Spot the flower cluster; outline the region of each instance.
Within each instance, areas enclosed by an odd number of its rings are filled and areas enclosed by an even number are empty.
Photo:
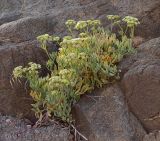
[[[43,34],[45,35],[41,35],[37,37],[37,40],[40,42],[47,41],[49,38],[50,37],[49,34]]]
[[[127,16],[121,20],[125,22],[126,22],[128,27],[133,27],[138,25],[139,24],[140,24],[139,20],[137,18],[129,16]]]
[[[76,25],[76,21],[72,20],[67,20],[65,24],[67,25],[65,26],[70,26],[68,27],[75,26]]]
[[[86,21],[81,21],[77,22],[77,23],[75,27],[76,30],[81,30],[87,27],[88,26]]]
[[[87,20],[88,25],[91,26],[100,26],[101,25],[101,21],[99,20]]]
[[[63,41],[70,40],[73,38],[70,36],[65,36],[64,38],[63,36]]]
[[[60,37],[56,36],[55,35],[52,39],[52,41],[59,42],[60,41]]]
[[[29,69],[33,70],[36,70],[41,69],[41,65],[40,64],[32,63],[34,62],[29,62],[28,65],[31,66],[27,69],[31,70]]]
[[[116,21],[120,19],[120,16],[116,15],[107,15],[107,19],[109,20]]]
[[[40,64],[36,64],[36,63],[31,62],[27,64],[30,66],[28,67],[24,67],[20,66],[16,67],[13,71],[13,74],[16,79],[18,78],[22,78],[23,77],[27,75],[25,74],[29,75],[32,75],[34,72],[34,75],[37,75],[38,74],[38,70],[41,69],[41,65]]]
[[[73,47],[80,47],[81,45],[81,43],[85,43],[88,42],[89,38],[85,37],[87,38],[83,38],[80,34],[81,38],[76,38],[72,39],[67,36],[67,38],[64,38],[62,42],[60,44],[61,47],[70,47],[68,46]],[[88,36],[85,34],[83,34],[83,36]],[[59,49],[62,51],[63,49],[64,48]]]
[[[16,79],[19,77],[20,79],[23,75],[23,67],[21,66],[19,66],[15,68],[14,67],[13,74]]]
[[[66,79],[62,78],[59,76],[52,76],[49,80],[49,85],[54,85],[54,87],[58,87],[58,89],[60,85],[64,86],[65,85],[69,85],[69,81]]]
[[[73,20],[69,20],[65,23],[66,25],[69,29],[70,32],[72,32],[72,27],[75,29],[80,31],[81,30],[85,30],[87,28],[92,27],[96,27],[101,25],[101,24],[100,20],[94,20],[80,21],[77,22]]]
[[[88,37],[88,34],[83,32],[79,34],[80,39],[81,38],[85,38]]]

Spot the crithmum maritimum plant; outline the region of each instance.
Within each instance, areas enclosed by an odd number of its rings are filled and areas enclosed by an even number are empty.
[[[133,52],[134,50],[132,46],[132,40],[134,36],[134,32],[135,28],[139,23],[138,19],[133,17],[127,16],[122,20],[118,15],[108,15],[107,17],[111,22],[111,31],[109,32],[104,29],[101,24],[100,20],[93,20],[79,21],[69,20],[65,23],[70,34],[61,39],[59,37],[46,34],[38,37],[37,38],[41,45],[41,47],[47,54],[49,59],[46,64],[47,67],[50,72],[47,76],[43,77],[39,76],[38,72],[41,68],[41,65],[30,62],[26,67],[19,66],[14,69],[13,73],[14,79],[26,78],[28,81],[31,89],[30,94],[35,102],[32,106],[36,116],[40,120],[42,120],[43,116],[46,116],[53,119],[59,119],[63,121],[68,123],[72,122],[71,109],[72,105],[79,100],[80,96],[81,95],[87,92],[91,92],[96,87],[101,87],[105,84],[111,83],[114,80],[119,78],[119,71],[117,67],[117,63],[121,61],[124,56]],[[59,52],[48,52],[47,42],[57,42],[59,45]],[[118,26],[119,28],[120,37],[118,39],[116,34],[112,32],[113,26]],[[122,22],[125,22],[126,26],[125,28],[120,27]],[[128,31],[130,33],[128,37],[127,35]]]

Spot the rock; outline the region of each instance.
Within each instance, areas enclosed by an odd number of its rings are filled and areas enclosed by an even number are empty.
[[[144,141],[159,141],[160,139],[160,131],[152,133],[149,133],[147,136],[146,134],[143,140]]]
[[[145,134],[145,132],[143,128],[139,122],[128,110],[126,103],[125,103],[123,94],[117,84],[113,86],[111,86],[101,89],[99,89],[88,95],[83,96],[79,102],[75,105],[74,114],[76,125],[78,129],[84,136],[88,138],[89,141],[142,141],[142,139]]]
[[[107,0],[109,1],[103,0],[70,0],[65,1],[61,0],[25,0],[13,0],[10,2],[3,0],[1,0],[0,5],[0,18],[1,24],[8,22],[14,21],[21,18],[25,18],[29,16],[36,16],[41,17],[50,15],[50,22],[52,22],[56,23],[54,26],[54,31],[53,29],[54,34],[61,34],[65,32],[65,28],[64,23],[67,19],[73,18],[74,19],[78,19],[97,18],[102,20],[104,23],[104,25],[108,25],[108,22],[103,21],[106,21],[106,15],[109,14],[118,14],[123,16],[126,15],[132,15],[137,17],[140,19],[141,23],[138,30],[138,36],[142,36],[146,38],[154,37],[158,37],[160,34],[159,26],[160,22],[160,15],[159,17],[160,9],[160,1],[156,0],[148,0],[144,1],[134,0]],[[37,20],[37,24],[39,25],[40,24]]]
[[[137,47],[144,42],[145,42],[145,39],[139,36],[137,36],[133,38],[133,46],[136,47]]]
[[[121,61],[119,65],[119,68],[121,71],[122,78],[123,76],[131,67],[132,66],[133,66],[135,62],[143,60],[147,60],[158,59],[160,58],[159,55],[160,57],[160,50],[159,46],[160,42],[160,37],[158,38],[156,38],[148,41],[142,44],[137,47],[136,53],[128,55],[128,56]]]
[[[20,65],[24,66],[28,64],[28,62],[36,62],[41,64],[45,64],[45,60],[47,60],[47,57],[45,53],[37,46],[37,42],[36,41],[32,41],[30,42],[25,42],[17,44],[12,43],[4,44],[0,46],[0,95],[0,113],[12,115],[23,116],[31,117],[31,108],[30,104],[33,102],[31,98],[28,94],[30,92],[26,90],[24,83],[13,83],[14,86],[12,87],[10,82],[12,78],[12,72],[14,68],[15,67]]]
[[[21,6],[22,5],[20,1],[16,0],[9,1],[3,0],[1,0],[0,5],[0,14],[1,12],[0,17],[0,25],[4,23],[10,22],[18,19],[21,18],[21,14],[19,10],[20,10]]]
[[[57,125],[51,125],[46,127],[36,128],[27,128],[27,127],[26,123],[22,120],[16,118],[3,116],[0,116],[0,141],[69,141],[69,134],[70,136],[69,130],[66,126],[66,128],[63,128]],[[11,122],[6,122],[7,119],[10,119]]]
[[[8,39],[10,42],[14,42],[17,43],[26,41],[31,40],[35,40],[37,36],[47,33],[52,32],[54,28],[54,22],[52,22],[52,20],[46,16],[42,16],[40,17],[29,17],[21,19],[19,19],[19,20],[4,24],[1,26],[0,27],[0,40],[4,40]]]
[[[138,53],[128,58],[125,62],[128,60],[128,65],[126,65],[127,63],[121,63],[121,67],[122,71],[124,74],[121,84],[129,106],[131,111],[132,111],[141,122],[144,126],[146,130],[150,131],[159,130],[160,128],[160,95],[159,97],[160,91],[160,86],[159,88],[160,82],[160,38],[156,38],[143,44],[138,47]]]

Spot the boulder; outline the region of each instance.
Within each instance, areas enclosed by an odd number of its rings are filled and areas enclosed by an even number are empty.
[[[124,60],[125,61],[120,64],[120,67],[124,75],[121,82],[121,85],[127,100],[129,106],[131,111],[132,111],[141,122],[144,126],[146,130],[151,131],[157,130],[160,129],[160,86],[160,54],[160,38],[156,38],[149,41],[143,44],[138,47],[138,51],[136,55],[131,56]]]
[[[31,98],[28,94],[30,92],[26,90],[24,83],[13,83],[13,87],[12,87],[10,82],[12,79],[12,72],[14,68],[15,67],[20,65],[24,66],[28,64],[28,62],[36,62],[41,64],[45,64],[45,60],[47,60],[47,56],[46,55],[38,46],[36,41],[33,41],[29,42],[25,42],[17,44],[11,43],[4,44],[0,46],[0,113],[12,115],[19,115],[24,116],[31,117],[31,108],[30,104],[33,102]]]
[[[96,90],[92,93],[88,95],[84,95],[78,103],[74,106],[74,110],[73,113],[75,118],[76,124],[77,129],[90,141],[142,141],[143,136],[146,134],[143,128],[137,119],[129,112],[126,104],[124,98],[123,94],[120,89],[118,85],[113,85],[115,86],[111,86]]]
[[[55,22],[51,20],[51,17],[43,16],[38,17],[38,16],[36,17],[28,17],[24,18],[8,23],[4,24],[0,26],[0,40],[8,40],[10,42],[19,43],[31,40],[31,41],[35,40],[37,36],[48,33],[50,33],[52,32],[54,28]]]
[[[0,141],[69,141],[70,136],[69,129],[67,128],[63,128],[57,125],[52,125],[45,127],[38,128],[34,128],[30,125],[25,122],[24,121],[17,118],[10,117],[4,116],[0,116]]]

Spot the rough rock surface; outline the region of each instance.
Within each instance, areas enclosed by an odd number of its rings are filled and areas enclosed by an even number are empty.
[[[149,41],[143,44],[138,47],[139,48],[137,54],[129,57],[122,62],[120,68],[121,68],[123,73],[124,73],[124,76],[122,80],[122,87],[130,108],[130,109],[137,117],[148,131],[151,131],[160,129],[160,94],[160,70],[160,38],[156,38]]]
[[[62,128],[56,125],[49,126],[45,127],[37,128],[33,128],[29,125],[28,125],[23,121],[15,118],[3,116],[0,116],[0,141],[69,141],[69,136],[70,134],[68,128]]]
[[[31,40],[35,40],[38,35],[41,35],[53,31],[55,23],[48,17],[46,16],[42,16],[38,17],[38,16],[36,17],[28,17],[24,18],[8,23],[4,24],[0,26],[0,40],[8,40],[9,42],[13,42],[17,43]]]
[[[143,141],[159,141],[160,139],[160,131],[152,133],[151,133],[147,135],[145,135],[145,138],[144,136]]]
[[[142,141],[142,139],[145,134],[145,132],[143,128],[137,119],[129,112],[125,102],[124,97],[120,89],[117,85],[112,86],[108,87],[95,91],[89,95],[83,96],[79,103],[75,105],[74,113],[76,121],[76,125],[79,130],[84,136],[88,138],[89,141]]]
[[[38,47],[36,41],[32,41],[30,42],[25,42],[17,44],[11,43],[8,44],[4,43],[2,44],[4,45],[0,45],[0,113],[13,115],[20,116],[26,116],[30,117],[31,116],[30,109],[31,109],[30,105],[32,101],[27,92],[24,85],[19,83],[13,83],[14,87],[12,87],[10,81],[12,78],[12,72],[14,68],[15,67],[20,65],[24,66],[28,64],[29,61],[36,62],[41,64],[45,64],[44,63],[47,58],[43,51]]]
[[[50,15],[50,16],[49,20],[55,23],[54,29],[52,31],[55,33],[62,33],[65,31],[64,28],[64,23],[66,19],[72,18],[76,19],[97,18],[101,19],[104,21],[106,19],[106,15],[109,14],[132,15],[133,15],[139,18],[142,24],[140,25],[139,32],[140,30],[139,35],[147,37],[151,36],[152,37],[158,37],[160,34],[159,26],[160,22],[160,1],[158,0],[147,0],[143,1],[137,0],[101,0],[49,0],[13,0],[11,1],[1,0],[0,5],[0,24],[1,24],[17,20],[18,19],[25,18],[28,16],[42,16],[42,20],[44,15]]]

